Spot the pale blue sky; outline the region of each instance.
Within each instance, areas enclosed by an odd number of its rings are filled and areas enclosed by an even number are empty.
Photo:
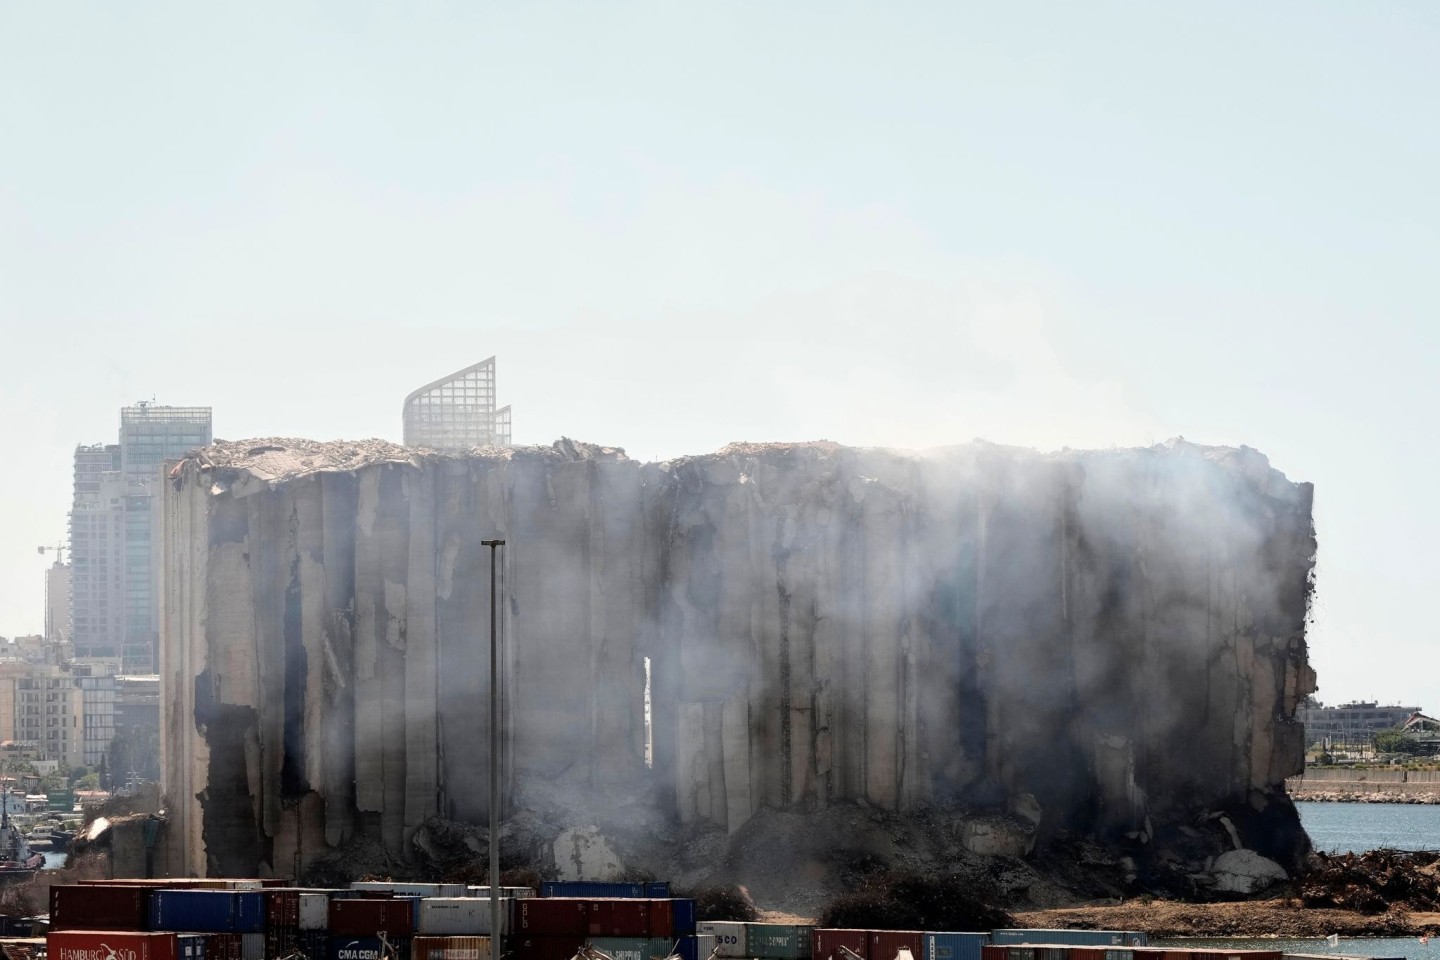
[[[40,630],[42,544],[64,534],[73,444],[114,439],[120,405],[142,398],[214,406],[217,435],[399,436],[399,402],[412,387],[494,352],[521,443],[575,435],[650,457],[709,451],[730,440],[812,439],[919,446],[984,438],[1050,448],[1189,440],[1257,446],[1291,477],[1315,482],[1321,555],[1313,654],[1324,698],[1402,699],[1440,710],[1430,611],[1440,527],[1431,421],[1437,406],[1440,124],[1440,6],[1433,3],[1204,3],[252,4],[0,4],[0,422],[10,467],[0,472],[0,636]]]

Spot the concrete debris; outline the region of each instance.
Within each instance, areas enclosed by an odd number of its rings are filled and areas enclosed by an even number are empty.
[[[580,796],[540,848],[553,850],[560,829],[594,823],[613,841],[612,824],[588,812],[607,791],[637,791],[636,814],[735,837],[763,810],[810,816],[851,800],[898,813],[956,805],[1016,813],[1037,850],[1064,833],[1121,844],[1127,832],[1149,840],[1214,810],[1226,812],[1246,848],[1291,867],[1309,850],[1282,784],[1303,765],[1296,706],[1314,686],[1304,636],[1315,550],[1309,485],[1290,482],[1255,451],[1175,443],[1138,450],[1035,452],[981,443],[918,453],[847,448],[833,443],[733,444],[713,454],[642,465],[615,448],[572,442],[444,455],[385,443],[262,439],[218,444],[195,453],[166,485],[162,657],[170,861],[195,874],[290,875],[358,838],[376,841],[397,861],[415,856],[415,833],[434,819],[483,824],[487,814],[489,553],[481,539],[503,537],[504,797],[507,820],[560,780],[580,785]]]
[[[1249,895],[1286,881],[1290,878],[1284,868],[1274,861],[1260,855],[1252,850],[1242,849],[1228,851],[1216,858],[1211,873],[1211,881],[1216,892]]]

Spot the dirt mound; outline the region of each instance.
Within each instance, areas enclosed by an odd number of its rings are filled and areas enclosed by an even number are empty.
[[[1260,937],[1305,938],[1330,936],[1405,936],[1425,932],[1433,923],[1433,918],[1396,911],[1373,915],[1333,909],[1300,909],[1297,901],[1289,899],[1262,901],[1197,904],[1160,900],[1136,899],[1125,903],[1014,913],[1015,926],[1024,928],[1055,929],[1112,929],[1145,931],[1152,937]]]
[[[1440,911],[1440,852],[1410,852],[1382,849],[1359,854],[1350,853],[1337,855],[1315,854],[1310,868],[1297,884],[1299,897],[1306,907],[1343,909],[1368,914],[1380,914],[1392,909],[1428,912]]]
[[[822,912],[818,922],[820,926],[830,928],[917,930],[983,930],[1010,926],[1011,917],[1006,912],[989,904],[958,874],[921,875],[909,872],[888,872],[870,878],[858,889],[835,898]]]

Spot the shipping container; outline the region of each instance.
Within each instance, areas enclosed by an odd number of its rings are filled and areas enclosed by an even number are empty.
[[[176,953],[178,960],[206,960],[206,945],[207,937],[203,934],[177,934],[177,948]]]
[[[679,935],[675,928],[673,909],[674,901],[667,899],[651,899],[643,902],[648,903],[649,917],[649,937],[655,938],[673,939]]]
[[[357,881],[350,884],[350,890],[390,892],[398,896],[429,897],[462,897],[467,895],[466,884],[415,882],[377,881]]]
[[[302,931],[297,936],[296,949],[298,953],[310,960],[326,960],[329,935],[326,931]]]
[[[1148,936],[1142,931],[1083,930],[1012,929],[991,931],[991,942],[997,945],[1027,944],[1036,945],[1099,946],[1144,946],[1148,944]]]
[[[1119,947],[1071,947],[1070,960],[1134,960],[1134,949]]]
[[[302,893],[298,895],[297,912],[297,928],[302,931],[325,931],[328,927],[328,915],[331,896],[327,894],[313,893]],[[320,950],[325,949],[322,944]]]
[[[925,933],[923,949],[924,953],[922,960],[982,960],[983,949],[989,942],[989,935],[985,933],[969,932]]]
[[[645,883],[645,889],[644,896],[653,899],[669,899],[671,896],[671,889],[669,881],[651,881]]]
[[[491,934],[491,901],[487,899],[464,897],[448,898],[425,898],[420,901],[417,929],[419,933],[442,936],[475,936]],[[500,900],[500,936],[509,935],[513,900]]]
[[[670,954],[671,941],[646,938],[626,937],[628,938],[594,938],[589,941],[590,945],[608,955],[614,960],[661,960]]]
[[[669,897],[668,884],[664,884],[664,892],[648,893],[646,883],[587,881],[542,881],[539,896],[547,898],[586,898],[591,899],[614,898],[665,898]]]
[[[695,935],[696,930],[696,915],[695,900],[686,898],[678,898],[670,900],[672,917],[672,935],[677,938]]]
[[[58,885],[50,887],[50,917],[52,930],[75,929],[149,930],[149,904],[153,888],[135,886],[69,885]]]
[[[811,956],[811,926],[804,925],[753,923],[747,925],[747,956],[759,960],[805,960]]]
[[[870,937],[869,960],[905,960],[900,954],[901,950],[907,951],[912,960],[922,960],[923,952],[923,933],[919,931],[872,931]]]
[[[733,958],[748,958],[752,956],[748,951],[747,924],[733,921],[704,921],[697,923],[697,930],[699,934],[715,936],[718,957]]]
[[[297,927],[299,922],[299,899],[302,894],[320,895],[328,899],[329,891],[323,888],[313,888],[287,887],[285,888],[268,888],[262,891],[266,905],[266,922],[268,926]]]
[[[287,956],[296,950],[300,934],[299,929],[292,927],[268,927],[264,935],[266,956],[270,958],[277,958]]]
[[[410,960],[410,938],[406,936],[359,936],[361,937],[332,935],[329,939],[326,954],[326,960]]]
[[[682,960],[709,960],[716,955],[717,944],[714,935],[692,935],[682,937],[678,939],[675,950]]]
[[[206,938],[206,952],[208,960],[241,960],[242,944],[239,934],[229,933],[209,934]]]
[[[650,938],[650,900],[635,898],[617,898],[613,899],[593,899],[586,902],[588,932],[591,937],[614,938]]]
[[[1007,947],[1003,945],[999,945],[987,944],[981,948],[981,954],[982,960],[1008,960],[1009,952]]]
[[[586,940],[583,935],[569,936],[519,937],[510,939],[509,944],[514,953],[514,960],[571,960]]]
[[[501,886],[499,890],[501,898],[518,899],[534,898],[537,894],[535,889],[531,887],[507,886]],[[466,886],[464,896],[489,898],[491,888],[487,886]]]
[[[408,898],[387,899],[331,899],[328,904],[327,927],[333,937],[367,938],[383,933],[391,937],[411,936],[416,930],[416,900]]]
[[[243,933],[241,937],[241,960],[266,960],[266,941],[264,933]]]
[[[479,936],[417,936],[411,942],[411,960],[491,960],[491,941],[489,937]]]
[[[264,930],[265,909],[264,894],[258,891],[238,891],[199,889],[155,890],[150,899],[150,928],[158,931],[258,933]]]
[[[813,960],[869,960],[870,952],[870,931],[853,929],[817,928],[811,932]]]
[[[584,937],[589,934],[588,919],[588,900],[565,898],[549,899],[535,898],[514,902],[515,917],[512,923],[512,929],[516,936],[523,938],[536,937]]]
[[[119,957],[125,960],[177,960],[178,939],[174,933],[160,932],[97,930],[67,930],[51,932],[46,938],[47,954],[51,960],[108,960]]]

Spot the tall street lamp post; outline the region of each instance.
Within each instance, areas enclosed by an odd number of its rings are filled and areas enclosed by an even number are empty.
[[[498,548],[504,546],[506,541],[502,539],[482,540],[482,545],[491,548],[490,595],[490,731],[489,774],[490,796],[489,825],[489,872],[492,957],[498,957],[501,931],[499,885],[499,837],[500,809],[499,662],[497,638],[497,582]]]

